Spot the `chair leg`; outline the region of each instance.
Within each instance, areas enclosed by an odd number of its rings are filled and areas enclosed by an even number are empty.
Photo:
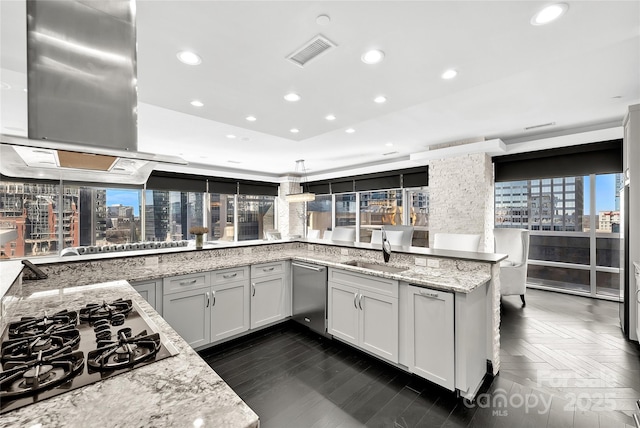
[[[522,293],[520,296],[522,302],[522,306],[526,306],[525,297],[524,293],[523,295]]]

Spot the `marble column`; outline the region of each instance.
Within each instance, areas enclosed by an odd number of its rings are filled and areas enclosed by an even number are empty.
[[[286,194],[298,193],[302,192],[299,180],[292,177],[285,177],[285,181],[281,181],[278,192],[278,229],[281,233],[283,238],[293,236],[304,236],[305,212],[305,202],[289,203],[286,199]]]

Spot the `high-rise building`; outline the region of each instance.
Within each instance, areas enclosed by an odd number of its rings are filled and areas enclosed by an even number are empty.
[[[165,241],[167,238],[167,233],[170,232],[170,191],[147,190],[146,194],[145,219],[145,239],[151,241]]]
[[[106,189],[96,188],[82,187],[79,190],[80,206],[80,245],[84,246],[101,245],[105,244],[107,224],[106,195]]]
[[[64,194],[60,196],[59,185],[54,183],[12,182],[0,182],[0,224],[3,228],[16,229],[18,239],[6,243],[3,249],[3,253],[10,257],[52,254],[57,252],[61,236],[65,246],[76,246],[79,242],[79,196],[77,188],[66,189]]]
[[[582,221],[584,210],[584,177],[564,177],[560,178],[531,180],[495,183],[495,211],[497,227],[509,227],[548,231],[582,231]]]

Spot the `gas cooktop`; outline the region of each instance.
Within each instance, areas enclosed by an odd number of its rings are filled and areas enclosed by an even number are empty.
[[[126,372],[177,354],[178,352],[170,342],[163,341],[156,327],[132,300],[119,299],[114,301],[89,304],[77,310],[65,310],[49,315],[45,313],[38,317],[25,317],[9,324],[2,336],[0,347],[0,361],[2,368],[0,375],[0,413],[4,413]]]

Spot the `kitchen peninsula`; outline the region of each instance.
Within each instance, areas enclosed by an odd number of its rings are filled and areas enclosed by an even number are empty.
[[[487,320],[484,335],[470,329],[472,325],[456,332],[456,347],[463,345],[460,340],[480,337],[484,354],[479,357],[485,373],[487,360],[491,362],[491,371],[494,375],[499,368],[497,344],[499,340],[495,306],[495,288],[498,284],[499,261],[505,256],[482,253],[463,253],[411,248],[395,248],[390,265],[406,267],[402,272],[392,273],[353,266],[346,263],[356,260],[381,263],[379,246],[368,244],[349,244],[298,241],[286,242],[220,244],[209,250],[170,249],[95,256],[75,256],[37,265],[50,276],[46,280],[16,282],[3,298],[2,330],[10,320],[23,315],[36,315],[43,310],[53,311],[70,300],[78,307],[95,298],[108,301],[124,296],[133,300],[149,315],[162,332],[180,351],[178,355],[115,377],[3,415],[3,419],[17,425],[37,423],[32,412],[38,408],[48,408],[52,415],[44,426],[81,426],[87,421],[103,421],[106,414],[112,414],[132,424],[144,425],[144,421],[153,420],[156,426],[192,425],[199,417],[208,426],[255,426],[258,418],[200,358],[161,316],[124,281],[135,282],[282,261],[302,261],[326,266],[344,272],[398,281],[402,290],[409,286],[451,293],[456,296],[456,312],[459,317],[465,298],[481,290],[475,308],[481,307],[481,317]],[[92,405],[93,419],[72,419],[89,417],[77,415],[74,409],[84,401],[91,402],[99,396],[106,403],[105,407]],[[464,396],[473,397],[478,379],[460,389],[459,379],[464,379],[463,367],[457,364],[456,389]],[[406,339],[400,317],[400,349]],[[402,354],[396,366],[406,369]],[[140,393],[131,388],[132,382],[141,387]],[[400,295],[400,310],[404,309],[401,290]],[[465,318],[455,318],[459,325]],[[462,363],[472,361],[460,357]]]

